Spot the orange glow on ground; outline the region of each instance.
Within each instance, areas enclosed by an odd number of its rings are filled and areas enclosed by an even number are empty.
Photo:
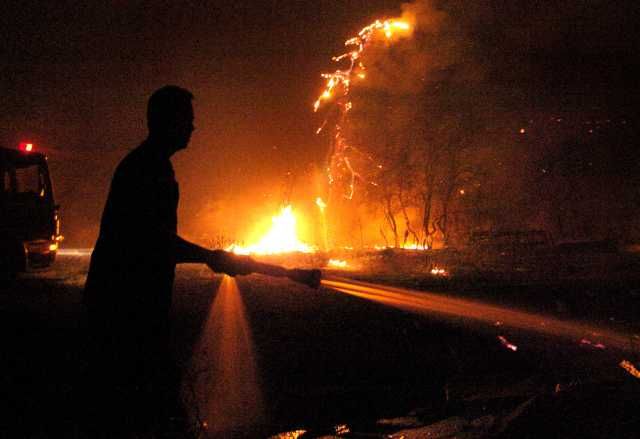
[[[414,243],[410,244],[406,244],[400,247],[397,247],[398,249],[407,250],[418,250],[422,251],[430,249],[428,248],[430,247],[419,244]],[[397,248],[392,246],[380,245],[374,245],[373,248],[376,250],[380,250],[395,249]]]
[[[348,265],[347,261],[338,259],[329,259],[327,266],[333,268],[346,268],[349,266]]]

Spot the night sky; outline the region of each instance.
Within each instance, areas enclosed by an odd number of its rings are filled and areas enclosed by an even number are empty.
[[[190,147],[173,158],[181,190],[181,231],[196,239],[203,231],[202,212],[220,205],[238,207],[225,210],[238,225],[251,221],[252,209],[263,214],[288,196],[306,198],[314,173],[323,166],[327,146],[324,139],[313,134],[323,118],[312,112],[312,104],[324,85],[319,73],[335,69],[330,56],[341,53],[343,41],[376,18],[400,16],[402,2],[386,0],[253,2],[220,0],[209,2],[120,1],[102,2],[4,2],[0,14],[2,45],[0,67],[0,143],[8,147],[28,138],[48,153],[58,200],[62,206],[63,232],[69,245],[92,246],[113,168],[126,152],[144,140],[146,98],[164,84],[176,84],[190,89],[195,94],[196,128]],[[501,84],[517,83],[531,106],[555,105],[569,100],[574,105],[606,104],[628,114],[636,108],[638,73],[636,7],[633,2],[579,1],[473,1],[438,1],[473,44],[476,55]]]

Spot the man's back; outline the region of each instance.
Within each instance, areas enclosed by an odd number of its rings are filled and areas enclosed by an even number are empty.
[[[147,141],[127,155],[116,169],[102,218],[99,236],[93,253],[85,291],[85,299],[89,306],[123,309],[139,308],[148,312],[168,312],[175,267],[172,236],[176,233],[177,223],[178,186],[169,159],[161,154],[157,146]]]

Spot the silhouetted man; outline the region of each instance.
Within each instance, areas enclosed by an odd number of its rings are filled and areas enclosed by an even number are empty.
[[[187,147],[194,128],[193,97],[189,91],[175,86],[166,86],[156,91],[149,100],[147,114],[149,134],[145,141],[126,156],[116,168],[102,217],[99,235],[92,256],[85,288],[85,303],[87,307],[91,340],[90,352],[90,382],[98,393],[94,398],[103,402],[98,409],[109,422],[131,424],[154,422],[149,419],[158,415],[167,386],[173,386],[168,352],[169,318],[175,267],[178,262],[206,262],[212,269],[234,275],[248,272],[236,258],[221,250],[211,251],[180,238],[177,234],[177,211],[179,192],[170,159],[173,154]]]

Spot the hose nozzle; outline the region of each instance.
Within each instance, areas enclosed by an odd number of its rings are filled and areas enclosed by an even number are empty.
[[[288,269],[287,272],[287,277],[292,280],[296,282],[301,283],[315,289],[319,287],[322,275],[321,270],[317,269]]]

